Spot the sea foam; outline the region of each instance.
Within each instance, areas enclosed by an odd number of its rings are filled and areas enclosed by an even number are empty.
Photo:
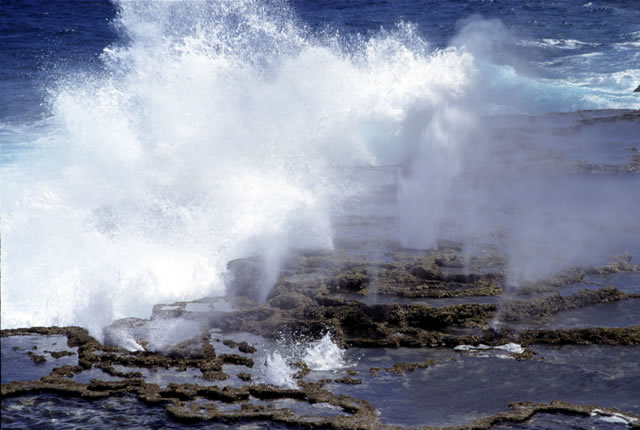
[[[621,214],[634,213],[634,202],[621,207],[609,187],[592,196],[574,197],[584,184],[564,188],[536,177],[522,179],[523,159],[519,151],[483,132],[483,114],[575,109],[608,103],[608,94],[585,90],[582,83],[552,82],[522,75],[516,67],[492,62],[491,51],[498,51],[508,31],[492,32],[495,22],[470,21],[447,49],[434,49],[409,22],[368,35],[344,36],[330,29],[311,33],[284,2],[120,1],[116,26],[120,41],[103,49],[101,71],[60,76],[47,101],[49,115],[37,125],[35,135],[25,135],[30,152],[2,170],[2,327],[79,324],[100,338],[102,327],[121,317],[148,317],[154,304],[224,294],[226,263],[235,258],[257,255],[265,267],[258,300],[265,300],[279,273],[280,263],[291,249],[333,249],[333,218],[345,211],[345,201],[359,198],[368,185],[359,174],[344,175],[345,168],[356,166],[387,166],[397,170],[395,203],[389,212],[398,219],[397,239],[404,247],[433,248],[444,223],[454,224],[469,236],[487,235],[504,218],[491,219],[487,208],[516,207],[508,277],[510,285],[552,273],[564,264],[576,264],[584,250],[599,252],[591,237],[603,223],[622,225]],[[630,85],[633,70],[612,78],[619,91]],[[601,209],[574,216],[593,200],[601,201]],[[558,138],[540,133],[544,146]],[[595,103],[581,104],[590,97]]]
[[[417,104],[437,113],[462,96],[474,72],[473,57],[462,48],[431,52],[410,25],[347,43],[335,35],[312,35],[299,25],[287,5],[252,1],[230,2],[124,2],[119,3],[117,26],[122,41],[103,50],[103,72],[64,76],[50,92],[50,113],[42,135],[47,139],[30,142],[43,156],[31,156],[3,172],[2,227],[3,252],[2,327],[80,324],[99,337],[102,326],[123,316],[148,317],[153,304],[222,293],[225,265],[231,259],[248,255],[261,255],[267,269],[263,298],[278,274],[279,262],[290,248],[332,248],[330,213],[359,188],[357,184],[336,177],[330,166],[390,164],[408,157],[407,149],[396,137],[410,109]]]

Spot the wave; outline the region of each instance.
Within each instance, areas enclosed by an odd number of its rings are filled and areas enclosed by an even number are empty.
[[[99,336],[101,327],[118,317],[147,315],[154,303],[223,293],[225,264],[231,259],[255,253],[263,257],[275,278],[278,261],[289,248],[332,248],[330,212],[356,186],[336,180],[328,166],[339,164],[374,164],[381,161],[370,141],[374,124],[391,137],[409,106],[422,100],[435,105],[441,100],[459,97],[474,70],[470,54],[452,49],[427,54],[407,44],[418,39],[410,26],[344,47],[332,35],[317,39],[305,33],[284,4],[249,1],[217,2],[121,2],[117,26],[125,43],[103,50],[103,73],[67,76],[51,91],[47,157],[28,159],[11,167],[18,174],[3,173],[3,326],[81,324]]]
[[[41,125],[42,131],[29,142],[38,154],[13,161],[10,169],[3,168],[2,231],[2,327],[80,324],[99,337],[102,327],[118,317],[147,317],[153,304],[224,293],[225,264],[234,257],[260,255],[267,270],[263,298],[277,275],[280,261],[290,248],[333,248],[331,214],[341,210],[342,203],[362,190],[357,178],[343,178],[335,166],[388,165],[416,159],[423,163],[423,180],[435,184],[424,198],[430,199],[435,225],[446,188],[459,169],[457,137],[472,133],[475,115],[491,104],[499,111],[540,111],[584,108],[588,94],[519,75],[513,68],[487,63],[463,43],[444,49],[434,49],[406,22],[370,37],[343,38],[338,32],[310,33],[284,2],[243,1],[182,1],[168,2],[118,2],[120,42],[103,50],[103,69],[100,73],[68,75],[50,89],[50,116]],[[431,223],[417,234],[406,235],[423,247],[434,241]],[[413,192],[424,192],[424,188],[407,188],[404,200],[409,206]],[[513,99],[514,90],[522,91],[522,97]]]
[[[572,50],[588,48],[596,48],[601,45],[597,43],[586,42],[574,39],[563,39],[543,38],[538,40],[523,40],[517,43],[518,45],[525,46],[547,48],[553,48],[563,50]]]

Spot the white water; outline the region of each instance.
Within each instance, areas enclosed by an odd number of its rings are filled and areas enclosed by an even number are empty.
[[[104,49],[105,74],[97,76],[69,76],[53,90],[45,138],[37,142],[40,153],[3,172],[2,219],[3,258],[2,327],[81,324],[96,334],[113,319],[128,316],[148,317],[152,304],[223,293],[222,275],[229,259],[252,254],[262,255],[274,281],[280,257],[291,247],[332,248],[329,210],[354,191],[357,185],[333,179],[329,165],[387,163],[394,159],[380,159],[382,150],[400,159],[403,149],[383,140],[393,137],[411,105],[420,102],[432,106],[460,96],[474,71],[472,57],[461,49],[427,54],[409,27],[365,41],[348,53],[342,51],[337,40],[314,41],[296,26],[286,7],[268,9],[258,2],[199,2],[122,3],[119,24],[130,43]]]
[[[459,345],[454,348],[454,350],[468,352],[475,356],[488,358],[494,356],[503,359],[513,359],[515,354],[516,355],[522,354],[525,350],[521,345],[513,343],[507,343],[507,344],[496,346],[489,346],[484,344],[480,344],[476,346],[470,345]],[[495,353],[497,351],[503,351],[506,353],[500,353],[493,355],[488,353],[492,351]]]
[[[332,248],[331,212],[340,212],[343,200],[359,193],[363,184],[336,174],[336,165],[387,165],[405,162],[410,166],[399,179],[398,213],[402,220],[401,239],[406,246],[432,247],[447,213],[447,195],[464,168],[464,161],[476,156],[479,112],[523,109],[524,103],[511,107],[504,105],[514,89],[536,89],[525,79],[506,73],[504,89],[485,85],[497,72],[472,50],[481,44],[482,30],[468,31],[469,45],[462,36],[450,49],[432,51],[409,24],[349,43],[333,35],[311,36],[297,22],[285,5],[248,1],[121,2],[119,24],[123,43],[103,50],[104,74],[66,76],[50,91],[50,116],[39,125],[41,131],[29,142],[34,151],[2,172],[2,327],[82,324],[98,337],[102,326],[124,316],[148,317],[154,304],[223,294],[225,265],[233,258],[259,254],[266,265],[262,299],[277,276],[280,260],[292,248]],[[576,93],[566,105],[573,107],[584,95]],[[477,202],[470,202],[468,216],[476,216]],[[487,102],[487,87],[496,97]]]
[[[638,420],[637,418],[626,416],[622,414],[614,412],[605,411],[600,409],[593,409],[591,413],[591,417],[597,417],[601,420],[608,423],[621,424],[625,425],[629,427]]]
[[[345,351],[336,345],[331,338],[330,334],[326,333],[321,339],[310,344],[307,348],[303,357],[303,360],[311,370],[323,371],[339,369],[346,366],[344,355]]]
[[[299,369],[290,364],[303,361],[311,371],[333,371],[343,369],[349,365],[345,358],[345,351],[334,343],[328,332],[320,339],[309,342],[301,341],[293,344],[280,343],[277,350],[267,354],[264,361],[264,365],[260,379],[265,383],[284,387],[293,388],[297,387],[294,375]]]
[[[280,352],[274,351],[267,356],[263,370],[263,382],[267,384],[288,388],[297,388],[294,377],[296,370],[290,366]]]

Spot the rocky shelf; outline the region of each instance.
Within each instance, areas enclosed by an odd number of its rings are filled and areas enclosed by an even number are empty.
[[[50,394],[86,400],[133,395],[146,404],[163,406],[170,419],[180,422],[267,422],[312,428],[367,429],[396,427],[364,392],[361,397],[357,387],[379,383],[382,374],[400,378],[432,372],[462,360],[466,370],[478,356],[495,360],[512,359],[514,363],[532,361],[531,366],[542,366],[548,353],[539,349],[564,346],[598,348],[640,347],[640,325],[632,324],[621,327],[590,326],[566,328],[549,325],[554,316],[573,310],[638,302],[640,296],[625,284],[606,284],[608,277],[623,273],[640,273],[640,268],[627,253],[615,258],[608,266],[578,267],[512,291],[505,285],[505,257],[491,248],[465,261],[454,242],[432,251],[396,250],[385,263],[327,253],[298,252],[284,263],[281,275],[263,303],[259,303],[257,287],[263,275],[259,258],[248,258],[229,262],[228,295],[155,306],[150,319],[124,318],[105,328],[103,344],[79,327],[36,327],[1,331],[3,344],[16,339],[11,351],[3,346],[3,364],[10,353],[28,367],[53,366],[44,376],[29,378],[38,372],[25,371],[26,377],[3,376],[1,395],[4,400],[34,395]],[[284,387],[265,383],[256,369],[264,366],[265,346],[246,341],[252,337],[282,344],[318,339],[327,334],[343,349],[363,351],[405,351],[400,359],[377,366],[361,363],[358,371],[346,368],[334,373],[313,372],[303,360],[287,363],[296,369],[294,386]],[[612,405],[587,405],[564,397],[543,402],[524,403],[522,397],[503,402],[510,409],[468,417],[448,428],[488,429],[509,422],[525,422],[542,413],[627,420],[627,425],[638,427],[639,410],[619,410]],[[169,321],[186,321],[194,328],[191,337],[163,345],[151,345],[150,327]],[[420,301],[460,297],[470,302],[438,307]],[[37,346],[40,341],[66,337],[66,348]],[[477,297],[497,297],[496,303],[474,303]],[[151,378],[165,371],[162,383]],[[375,304],[375,296],[385,297],[384,303]],[[636,313],[628,321],[638,321]]]

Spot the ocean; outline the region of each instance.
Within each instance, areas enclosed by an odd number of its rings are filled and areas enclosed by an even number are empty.
[[[3,187],[3,327],[78,323],[93,315],[89,302],[107,297],[117,316],[145,315],[158,298],[174,300],[208,294],[228,261],[274,236],[286,236],[289,223],[304,231],[311,222],[310,245],[330,246],[326,214],[339,187],[356,188],[353,184],[333,184],[323,171],[325,165],[392,165],[407,155],[397,136],[405,118],[420,104],[465,104],[473,114],[568,112],[587,109],[640,108],[640,97],[632,91],[640,84],[640,11],[635,2],[506,2],[502,1],[436,2],[70,2],[4,1],[0,126]]]
[[[247,295],[258,304],[270,303],[284,284],[323,282],[323,288],[344,288],[325,280],[336,274],[315,274],[313,261],[291,270],[291,257],[310,253],[366,263],[359,276],[382,280],[396,263],[411,273],[395,281],[422,279],[427,288],[400,293],[382,282],[368,281],[366,293],[352,289],[340,299],[370,307],[414,303],[432,307],[469,304],[499,307],[487,331],[505,328],[503,298],[537,285],[536,295],[570,270],[582,267],[587,275],[609,276],[604,268],[614,257],[631,277],[622,281],[570,279],[571,294],[583,287],[616,287],[631,301],[611,313],[562,305],[574,314],[547,323],[545,329],[637,326],[638,319],[636,261],[640,252],[640,117],[640,1],[461,0],[426,1],[143,0],[85,1],[0,0],[0,201],[2,330],[41,326],[81,326],[99,341],[134,351],[143,348],[134,335],[105,328],[124,318],[150,319],[163,303],[189,315],[184,305],[205,297]],[[429,404],[443,413],[429,417],[414,409],[409,419],[386,391],[386,378],[366,385],[384,425],[456,425],[500,410],[513,394],[506,379],[497,403],[471,401],[472,395],[444,407],[433,397]],[[295,388],[287,361],[303,360],[317,345],[309,343],[287,356],[290,346],[267,344],[260,360],[285,373],[265,371],[261,381]],[[344,338],[326,348],[350,345],[348,360],[335,356],[342,372],[352,368],[361,373],[392,356],[366,350],[345,327]],[[453,290],[492,271],[499,266],[501,294],[426,295],[436,280],[447,280]],[[417,274],[407,259],[432,252],[456,252],[461,265],[443,278]],[[470,372],[477,360],[488,373],[498,372],[501,358],[480,359],[475,354],[448,368],[418,371],[427,385],[432,373],[440,390],[448,391],[447,378],[458,372]],[[549,372],[549,378],[582,377],[563,356],[561,369],[512,361],[507,366],[512,375]],[[126,424],[151,427],[176,425],[162,408],[147,408],[129,393],[124,401],[150,417]],[[250,272],[233,273],[231,261],[258,260],[260,275],[247,290],[237,281]],[[540,383],[530,401],[572,400],[599,403],[598,395],[572,398],[570,390],[555,387],[556,397],[547,399]],[[623,394],[637,389],[631,382],[603,404],[640,414]],[[39,397],[60,420],[66,407],[53,395]],[[24,405],[10,403],[17,426],[42,424],[18,413]],[[335,382],[332,391],[360,398],[367,391]],[[404,387],[429,397],[423,384],[405,378]],[[158,329],[180,337],[184,330],[180,324]],[[615,355],[630,370],[634,352]],[[478,270],[475,260],[501,254]],[[291,422],[275,419],[264,425],[271,429]],[[447,335],[470,335],[465,324]],[[3,338],[3,363],[13,355]],[[596,387],[607,389],[588,365]],[[461,422],[450,418],[457,408],[465,414]],[[3,385],[16,378],[3,369]],[[449,361],[449,353],[437,352],[436,360]],[[551,359],[567,352],[542,351]]]

